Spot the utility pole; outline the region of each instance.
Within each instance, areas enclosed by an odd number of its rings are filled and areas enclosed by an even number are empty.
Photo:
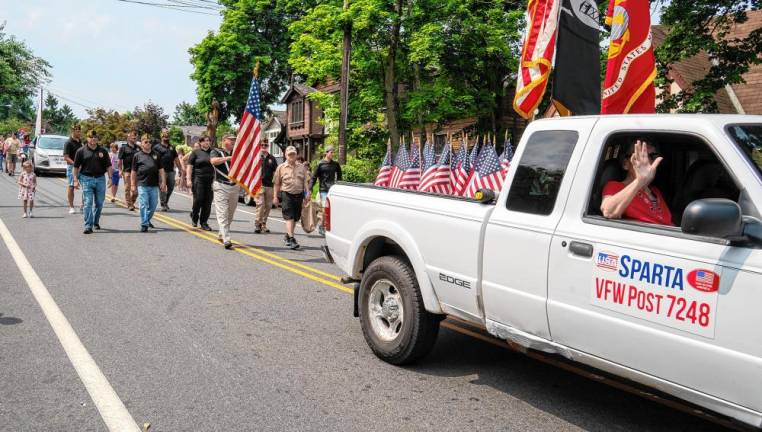
[[[345,16],[343,35],[343,51],[340,82],[340,107],[339,130],[338,142],[339,154],[339,164],[346,164],[346,131],[348,119],[348,102],[349,66],[351,50],[351,40],[352,24],[351,19]],[[344,0],[343,5],[343,10],[347,16],[349,6],[349,0]]]

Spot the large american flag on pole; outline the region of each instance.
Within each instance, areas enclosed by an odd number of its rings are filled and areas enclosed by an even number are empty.
[[[238,133],[232,157],[229,178],[243,187],[249,195],[254,196],[262,185],[262,161],[261,156],[262,140],[262,125],[260,121],[261,116],[260,91],[256,75],[252,81],[248,98],[241,122],[241,126]]]
[[[385,156],[374,184],[381,187],[389,187],[390,185],[392,174],[393,169],[392,164],[392,160],[391,151],[388,147]]]

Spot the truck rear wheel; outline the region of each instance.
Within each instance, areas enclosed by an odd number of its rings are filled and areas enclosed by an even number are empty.
[[[389,363],[399,365],[414,362],[429,353],[437,337],[441,318],[426,311],[415,275],[410,265],[398,256],[386,256],[377,259],[369,265],[362,278],[359,296],[359,314],[364,337],[374,353],[383,360]]]

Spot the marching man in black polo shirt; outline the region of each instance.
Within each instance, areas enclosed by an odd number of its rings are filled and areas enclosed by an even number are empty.
[[[177,152],[174,147],[170,144],[170,140],[169,131],[165,129],[161,131],[161,142],[152,149],[160,155],[162,164],[166,177],[166,191],[162,190],[160,194],[160,202],[162,211],[166,212],[169,211],[168,203],[174,189],[176,181],[175,166],[179,170],[181,178],[181,184],[184,184],[185,174]]]
[[[215,180],[213,186],[214,196],[213,200],[217,219],[219,227],[218,239],[224,244],[225,249],[230,249],[232,245],[230,231],[230,226],[234,218],[239,196],[239,186],[229,179],[229,166],[236,138],[230,135],[226,135],[223,139],[223,147],[212,149],[210,156],[210,161],[215,170]]]
[[[110,186],[110,180],[112,176],[112,168],[110,158],[107,151],[102,147],[98,145],[98,138],[95,130],[89,130],[87,134],[87,144],[76,151],[73,162],[73,180],[74,188],[78,189],[82,184],[84,207],[83,211],[84,219],[84,234],[92,234],[93,228],[100,230],[99,221],[104,202],[107,185],[107,181],[103,174],[108,173],[108,186]]]
[[[141,232],[147,232],[149,227],[153,228],[151,220],[157,206],[160,192],[166,192],[167,188],[166,181],[166,175],[162,164],[161,155],[152,148],[150,138],[146,133],[141,139],[140,151],[133,156],[132,161],[131,174],[132,190],[137,190],[140,208],[141,228]]]
[[[136,134],[134,131],[130,131],[127,135],[127,144],[122,146],[119,150],[118,154],[119,164],[119,169],[123,176],[125,185],[124,189],[125,201],[129,211],[135,211],[135,206],[134,205],[137,198],[137,190],[132,188],[131,174],[132,160],[134,155],[140,151],[139,147],[136,144]]]

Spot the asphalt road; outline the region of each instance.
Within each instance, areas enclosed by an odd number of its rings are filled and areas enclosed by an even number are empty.
[[[375,358],[364,342],[357,320],[351,316],[351,297],[337,280],[340,270],[323,262],[319,236],[297,235],[304,249],[290,252],[282,244],[283,224],[274,210],[270,235],[253,235],[252,207],[239,207],[234,226],[234,239],[242,244],[226,252],[213,237],[189,227],[190,198],[177,193],[172,199],[170,213],[158,213],[155,231],[140,234],[138,214],[107,202],[101,222],[103,230],[84,237],[81,214],[68,215],[62,177],[40,177],[35,218],[22,220],[15,179],[2,174],[0,178],[0,218],[135,423],[151,422],[151,431],[246,431],[265,430],[524,431],[721,431],[717,425],[511,351],[498,342],[467,335],[453,327],[443,329],[433,352],[419,364],[402,368],[388,365]],[[7,248],[0,243],[0,431],[107,431],[106,423]]]

